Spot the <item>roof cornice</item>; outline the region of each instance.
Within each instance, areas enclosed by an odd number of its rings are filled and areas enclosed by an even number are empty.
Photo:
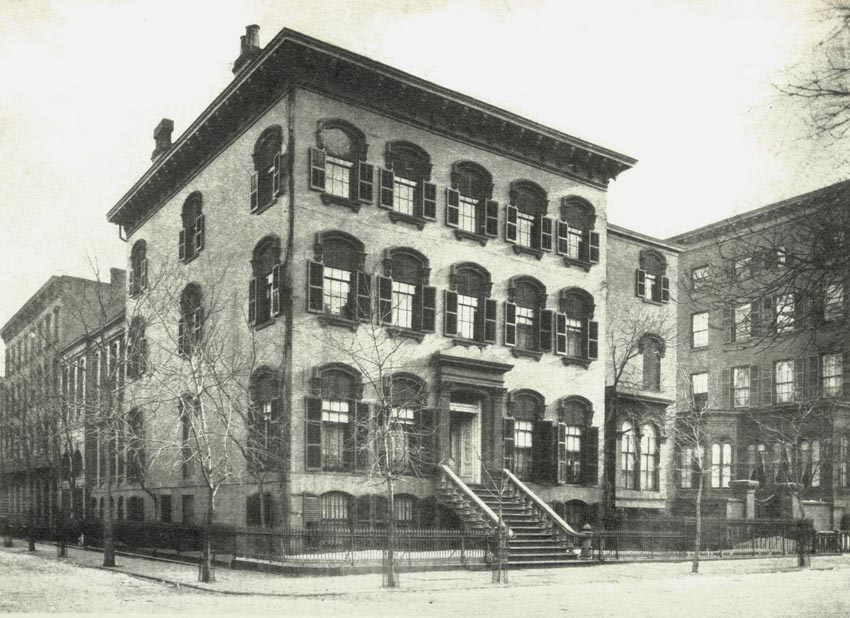
[[[609,235],[618,236],[641,244],[653,246],[668,252],[677,254],[682,252],[683,248],[667,241],[661,240],[608,222],[607,227]]]

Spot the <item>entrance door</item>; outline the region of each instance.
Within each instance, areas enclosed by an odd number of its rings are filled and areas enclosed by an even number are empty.
[[[471,483],[480,483],[480,417],[478,404],[468,404],[452,403],[450,409],[450,456],[453,461],[453,469],[464,482]]]

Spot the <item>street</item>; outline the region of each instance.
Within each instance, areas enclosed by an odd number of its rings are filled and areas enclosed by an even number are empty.
[[[426,574],[403,574],[401,590],[381,590],[379,576],[374,576],[375,590],[351,589],[350,579],[343,577],[332,579],[334,595],[292,598],[273,596],[225,595],[143,580],[126,574],[79,566],[41,554],[34,556],[19,548],[0,552],[0,612],[168,613],[241,614],[284,613],[297,616],[463,616],[478,615],[505,616],[560,615],[583,616],[687,616],[691,618],[728,615],[845,617],[850,613],[850,557],[816,558],[810,570],[796,570],[789,558],[778,572],[763,572],[765,561],[731,561],[703,563],[704,574],[691,576],[685,563],[621,564],[541,572],[542,584],[536,584],[533,570],[513,573],[511,586],[488,585],[486,573],[464,574],[455,587],[452,573],[428,574],[429,590],[416,590],[418,580],[425,581]],[[300,579],[280,578],[280,592],[297,591]],[[435,578],[443,589],[434,590]]]

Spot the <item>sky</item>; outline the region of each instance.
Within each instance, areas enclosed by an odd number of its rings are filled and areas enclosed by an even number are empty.
[[[596,0],[592,2],[573,0],[325,0],[1,0],[0,11],[0,324],[4,324],[52,274],[108,278],[109,266],[125,267],[125,245],[104,215],[149,167],[154,128],[163,116],[175,120],[175,140],[229,82],[245,25],[258,23],[263,46],[283,27],[292,28],[639,160],[609,186],[610,222],[662,238],[846,178],[850,167],[839,143],[826,145],[809,139],[805,111],[776,88],[805,65],[827,30],[823,0]]]

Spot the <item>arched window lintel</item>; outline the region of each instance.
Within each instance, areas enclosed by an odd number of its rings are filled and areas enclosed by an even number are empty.
[[[321,149],[325,147],[323,132],[327,130],[336,129],[343,131],[351,141],[357,154],[357,159],[365,161],[367,158],[367,150],[368,148],[365,134],[361,130],[351,123],[343,119],[337,118],[321,119],[317,123],[317,134],[316,139],[317,147]]]

